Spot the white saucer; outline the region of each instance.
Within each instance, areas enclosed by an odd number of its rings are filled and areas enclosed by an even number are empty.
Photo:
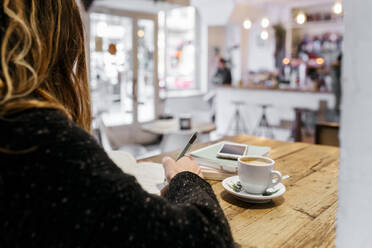
[[[267,196],[265,196],[261,194],[252,194],[248,193],[243,190],[240,192],[236,192],[230,187],[228,186],[231,185],[235,184],[240,181],[238,176],[233,176],[223,180],[222,183],[223,187],[230,193],[239,199],[246,202],[253,203],[266,203],[272,200],[273,199],[278,197],[284,194],[286,190],[286,187],[281,183],[280,183],[274,187],[273,186],[273,191],[278,190],[280,190],[271,195]]]

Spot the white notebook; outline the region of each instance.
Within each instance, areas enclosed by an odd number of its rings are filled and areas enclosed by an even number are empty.
[[[163,185],[165,179],[164,170],[161,164],[157,163],[146,162],[142,163],[137,163],[134,157],[127,152],[119,151],[112,151],[108,152],[109,156],[123,172],[134,176],[142,187],[143,189],[152,194],[160,195],[160,191]]]
[[[224,141],[200,149],[192,152],[190,154],[199,165],[208,167],[227,172],[232,173],[237,173],[238,166],[236,160],[227,159],[225,158],[221,158],[217,156],[218,151],[222,148],[223,144],[240,144],[232,142]],[[268,155],[270,151],[270,147],[248,145],[247,151],[245,155],[258,156],[264,156]]]

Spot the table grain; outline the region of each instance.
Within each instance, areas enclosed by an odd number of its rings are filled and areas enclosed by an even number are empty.
[[[267,146],[271,147],[270,157],[276,161],[275,169],[281,171],[283,175],[290,175],[290,178],[283,181],[287,189],[285,194],[269,203],[261,204],[253,204],[242,202],[235,198],[224,189],[219,181],[209,181],[230,224],[234,239],[238,247],[334,247],[335,237],[335,228],[337,205],[337,193],[338,159],[339,149],[335,147],[299,143],[285,142],[242,135],[223,139],[244,144]],[[147,161],[160,162],[165,155],[175,158],[180,151],[176,151],[147,159]],[[194,145],[193,150],[203,147],[212,143]]]

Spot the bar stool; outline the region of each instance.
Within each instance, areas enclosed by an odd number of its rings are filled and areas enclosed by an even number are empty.
[[[254,136],[258,136],[263,137],[274,139],[274,135],[273,132],[272,127],[268,121],[266,112],[267,108],[272,107],[272,105],[264,104],[258,106],[261,106],[262,112],[259,122],[253,133]]]
[[[246,105],[247,104],[243,101],[231,101],[231,102],[234,106],[234,114],[230,120],[229,123],[228,127],[225,133],[228,135],[232,129],[233,130],[235,131],[234,134],[248,134],[248,129],[245,121],[240,112],[240,106]]]
[[[305,131],[309,132],[309,126],[312,126],[312,124],[306,123],[310,121],[304,121],[304,118],[306,114],[309,115],[313,114],[314,116],[314,110],[306,108],[294,108],[295,116],[294,125],[293,123],[291,138],[290,136],[290,140],[297,142],[302,142],[303,140],[303,131],[304,127],[307,127]]]

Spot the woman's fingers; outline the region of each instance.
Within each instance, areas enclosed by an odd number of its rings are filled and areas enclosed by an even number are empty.
[[[193,160],[193,157],[190,155],[186,155],[183,157],[190,158],[188,159]]]
[[[163,169],[164,167],[165,175],[166,177],[168,182],[177,174],[176,169],[176,163],[172,158],[168,157],[164,157],[162,161]]]
[[[164,169],[168,168],[175,165],[176,162],[171,158],[167,156],[163,158],[162,161],[162,162]]]
[[[201,172],[200,166],[193,161],[190,157],[186,156],[176,162],[176,161],[169,157],[164,157],[162,162],[167,180],[169,181],[178,173],[186,171],[191,172],[203,178],[203,176]]]

